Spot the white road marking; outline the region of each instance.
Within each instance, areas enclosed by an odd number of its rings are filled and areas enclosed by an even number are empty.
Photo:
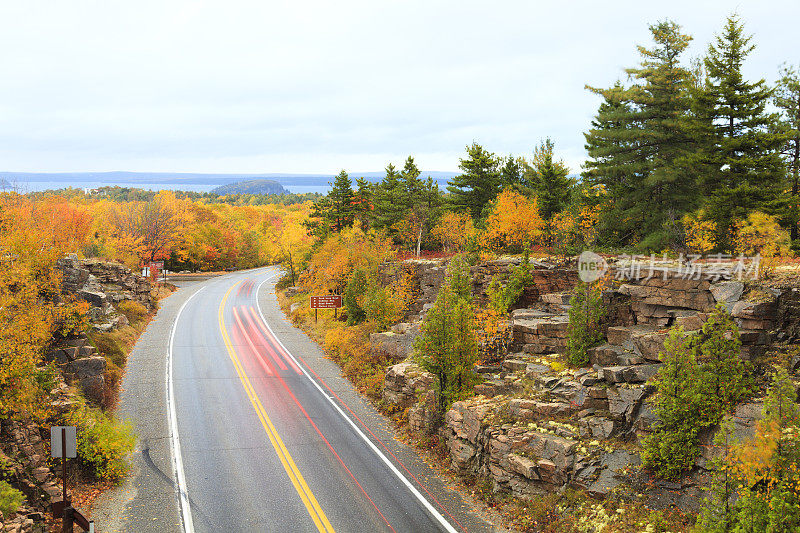
[[[371,449],[386,465],[440,524],[449,533],[459,533],[413,485],[342,410],[332,398],[327,395],[319,384],[310,376],[306,370],[295,358],[276,335],[263,315],[258,297],[261,287],[279,274],[277,272],[260,283],[256,292],[256,302],[260,317],[273,336],[285,351],[295,362],[301,369],[303,373],[319,391],[330,403],[338,413],[342,416]]]
[[[204,285],[187,299],[179,309],[172,327],[167,355],[166,379],[169,422],[171,437],[170,441],[172,450],[173,467],[176,483],[176,493],[184,533],[194,533],[193,523],[188,493],[183,466],[177,423],[176,405],[174,397],[173,374],[173,350],[176,328],[182,313],[189,302],[208,285]]]

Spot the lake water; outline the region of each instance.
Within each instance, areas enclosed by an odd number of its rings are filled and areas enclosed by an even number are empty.
[[[328,193],[331,187],[329,182],[333,181],[333,176],[313,175],[279,176],[266,175],[260,176],[243,176],[216,174],[192,174],[102,173],[41,174],[0,172],[0,190],[16,190],[22,193],[64,189],[68,187],[80,189],[94,189],[104,186],[115,186],[153,190],[178,190],[200,192],[208,192],[221,185],[252,179],[270,179],[278,182],[291,193]],[[441,190],[445,190],[448,180],[454,173],[436,172],[433,177]],[[366,178],[372,182],[381,181],[382,173],[369,173]],[[356,173],[352,177],[355,186]]]
[[[209,192],[220,185],[216,184],[194,183],[159,183],[127,182],[116,182],[112,183],[83,181],[70,182],[58,181],[19,181],[12,183],[10,189],[16,190],[23,193],[63,189],[69,187],[80,189],[94,189],[104,186],[114,186],[136,188],[151,190],[175,190],[201,192]],[[327,185],[305,185],[297,186],[281,183],[289,192],[298,194],[319,192],[325,194],[331,188]]]

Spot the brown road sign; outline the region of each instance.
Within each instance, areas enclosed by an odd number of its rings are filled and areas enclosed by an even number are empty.
[[[322,296],[311,296],[311,309],[328,309],[332,308],[335,309],[343,307],[342,300],[342,295],[324,295]]]

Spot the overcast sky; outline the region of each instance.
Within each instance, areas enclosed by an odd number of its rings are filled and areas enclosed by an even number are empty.
[[[800,64],[800,4],[797,0],[727,1],[479,1],[241,1],[0,1],[0,171],[137,171],[334,173],[343,168],[352,172],[377,170],[412,153],[423,170],[455,171],[465,146],[475,140],[498,154],[527,155],[544,136],[554,139],[557,153],[577,172],[584,158],[583,135],[600,102],[583,85],[607,86],[624,76],[622,69],[637,64],[636,44],[650,44],[648,24],[671,17],[695,38],[687,57],[701,55],[730,12],[738,11],[758,46],[745,67],[747,76],[775,81],[781,63]]]

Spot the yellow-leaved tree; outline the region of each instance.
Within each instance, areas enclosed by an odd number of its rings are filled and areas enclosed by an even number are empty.
[[[60,330],[66,334],[82,327],[87,305],[63,301],[60,293],[60,276],[54,267],[55,259],[77,244],[85,233],[79,228],[71,234],[73,212],[62,218],[42,216],[48,211],[47,206],[36,206],[30,200],[15,193],[0,194],[0,417],[19,415],[41,418],[47,416],[48,402],[44,401],[51,385],[48,371],[42,367],[41,355],[53,334]],[[57,236],[60,227],[53,227],[54,220],[63,225],[63,235]]]
[[[753,256],[760,255],[760,274],[765,277],[772,275],[780,257],[786,257],[789,253],[789,233],[781,227],[775,217],[759,212],[752,212],[745,220],[738,222],[735,226],[735,253],[747,256]]]
[[[511,189],[505,189],[496,199],[486,224],[486,230],[483,237],[486,247],[494,251],[506,251],[516,253],[521,252],[525,245],[539,243],[544,233],[545,224],[539,213],[536,196],[530,199]]]
[[[700,254],[704,254],[710,252],[716,245],[716,241],[717,227],[715,222],[707,218],[704,209],[685,214],[681,220],[684,232],[686,246],[691,253]]]
[[[458,253],[466,250],[469,243],[477,238],[477,232],[472,219],[469,214],[465,212],[461,213],[447,212],[441,216],[438,222],[431,232],[432,236],[439,242],[445,251]]]

